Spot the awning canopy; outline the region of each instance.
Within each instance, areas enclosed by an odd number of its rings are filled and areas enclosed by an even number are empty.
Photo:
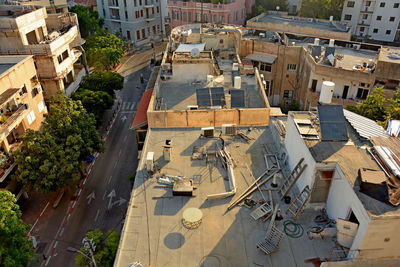
[[[197,48],[199,52],[203,52],[205,47],[205,43],[189,43],[187,44],[183,43],[185,44],[179,44],[178,48],[174,51],[177,52],[190,52],[193,50],[191,49]]]
[[[147,123],[147,111],[152,94],[153,90],[154,89],[151,89],[144,92],[139,103],[134,119],[131,125],[131,129],[137,129],[146,125]]]
[[[277,56],[271,54],[263,53],[252,53],[254,54],[250,54],[245,57],[247,59],[251,59],[249,60],[256,61],[271,64],[273,64],[275,61],[277,57]]]

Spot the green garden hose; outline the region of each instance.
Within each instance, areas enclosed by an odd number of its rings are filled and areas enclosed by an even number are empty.
[[[304,230],[302,226],[301,225],[290,220],[287,220],[283,222],[284,230],[285,234],[290,237],[293,238],[298,238],[302,236],[304,232]]]

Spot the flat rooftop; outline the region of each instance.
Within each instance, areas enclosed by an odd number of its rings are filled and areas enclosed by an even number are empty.
[[[388,47],[382,47],[381,51],[379,55],[379,60],[388,62],[400,64],[400,48]]]
[[[285,24],[291,26],[296,26],[313,28],[322,30],[326,30],[336,32],[347,32],[349,31],[346,26],[336,22],[327,22],[308,18],[290,17],[286,17],[275,14],[265,14],[262,16],[258,17],[256,22],[260,22],[276,24]]]
[[[367,63],[367,64],[371,61],[375,62],[378,56],[378,52],[374,51],[362,50],[356,50],[351,48],[347,48],[335,46],[335,54],[336,62],[335,67],[350,70],[356,70],[358,66],[362,65],[363,63]],[[329,63],[321,62],[321,64],[325,65],[329,65]],[[326,50],[322,54],[323,57],[326,51]]]
[[[25,60],[27,58],[32,56],[24,55],[14,55],[12,56],[0,56],[0,77],[8,71],[15,67],[17,64]]]
[[[159,81],[160,88],[157,97],[162,99],[161,109],[172,110],[185,110],[189,108],[187,106],[198,105],[197,101],[196,90],[202,88],[209,87],[209,85],[205,79],[207,77],[199,77],[199,81],[187,82],[182,82],[180,77],[171,76],[171,79],[163,81]],[[231,108],[231,99],[230,90],[233,89],[233,79],[232,66],[233,60],[225,60],[218,58],[217,60],[219,68],[223,71],[223,75],[215,76],[214,77],[213,87],[223,87],[226,103],[226,108]],[[245,100],[245,108],[266,108],[257,86],[255,76],[240,75],[241,79],[241,90],[244,90]],[[193,71],[192,75],[196,75]]]
[[[366,209],[374,215],[379,215],[400,214],[400,207],[394,207],[388,203],[382,202],[360,192],[360,187],[359,170],[362,168],[377,170],[382,170],[367,150],[372,145],[367,141],[361,140],[349,123],[346,123],[349,139],[348,141],[321,141],[320,132],[317,115],[311,112],[289,112],[291,116],[301,124],[297,123],[297,127],[303,138],[303,139],[315,161],[320,163],[325,162],[329,163],[336,162],[340,167],[350,184],[352,184],[356,193]],[[392,146],[394,151],[400,158],[399,150],[395,148],[400,142],[396,142],[388,143],[388,138],[380,137],[375,139],[379,145],[383,145]],[[307,121],[312,121],[312,127],[302,126],[301,122]]]
[[[146,266],[284,266],[314,266],[309,263],[304,263],[305,259],[318,257],[327,258],[335,242],[330,238],[319,238],[309,239],[305,232],[300,238],[290,238],[284,234],[278,251],[268,256],[256,248],[256,244],[264,239],[269,222],[256,221],[250,217],[251,210],[243,206],[234,208],[226,213],[229,203],[248,187],[254,180],[250,175],[246,165],[251,169],[256,178],[267,168],[263,157],[264,153],[278,153],[269,127],[254,128],[249,132],[247,128],[239,130],[252,139],[249,143],[239,137],[223,136],[226,149],[230,154],[234,162],[234,170],[237,191],[236,196],[219,200],[207,200],[207,195],[224,192],[229,189],[226,170],[222,166],[220,159],[207,162],[204,156],[202,160],[190,160],[195,145],[200,151],[207,152],[215,151],[223,145],[219,138],[200,138],[201,129],[153,129],[148,132],[145,148],[142,155],[153,152],[156,164],[160,169],[159,173],[184,177],[193,179],[195,197],[172,196],[171,188],[159,185],[154,177],[147,174],[144,159],[140,162],[124,227],[115,266],[125,267],[130,263],[137,261]],[[202,222],[198,229],[189,230],[182,226],[182,213],[189,207],[199,208],[203,214]],[[307,208],[297,222],[301,223],[305,231],[312,223],[311,219],[320,213]],[[172,140],[172,153],[170,162],[164,161],[162,151],[166,139]],[[277,192],[272,191],[275,206],[278,202],[283,212],[287,208],[286,204],[279,202]],[[258,200],[263,197],[257,192],[252,195],[252,199]],[[283,221],[276,221],[277,228],[283,230]],[[268,191],[262,191],[264,195],[268,197]],[[269,183],[265,188],[271,189]],[[217,131],[214,136],[220,136]]]

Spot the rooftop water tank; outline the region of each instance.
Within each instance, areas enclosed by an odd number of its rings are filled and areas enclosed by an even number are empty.
[[[335,86],[335,83],[330,81],[324,81],[322,84],[319,101],[322,104],[330,104],[331,102]]]
[[[241,88],[241,77],[239,76],[235,76],[234,79],[234,88],[239,89]]]

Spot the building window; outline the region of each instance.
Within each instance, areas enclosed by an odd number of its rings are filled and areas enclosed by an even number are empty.
[[[368,14],[363,14],[363,19],[368,19]]]
[[[380,7],[385,7],[385,2],[381,2],[380,5]]]
[[[134,7],[137,7],[137,0],[134,0]]]
[[[284,98],[289,98],[289,99],[293,98],[293,90],[284,90]]]
[[[356,97],[358,99],[364,99],[362,100],[366,99],[369,93],[369,90],[368,89],[358,88],[357,94]]]
[[[395,21],[395,17],[390,17],[389,21],[391,22]]]
[[[391,30],[386,30],[386,35],[390,35],[391,34]]]
[[[127,39],[130,40],[131,40],[131,38],[130,31],[127,31]]]
[[[125,11],[125,19],[128,20],[128,13],[129,12]]]
[[[37,88],[33,88],[31,92],[32,96],[33,99],[37,94],[38,96],[39,92]]]
[[[380,21],[381,21],[382,17],[383,16],[377,16],[377,20]]]
[[[153,35],[156,35],[157,34],[156,27],[154,24],[152,28],[153,32]]]
[[[142,6],[142,0],[139,0],[139,5]]]
[[[39,112],[42,112],[45,108],[45,104],[43,100],[38,103],[38,108]]]
[[[365,28],[366,27],[361,26],[363,27],[360,27],[360,32],[364,32]]]
[[[26,118],[27,118],[29,126],[30,125],[36,120],[34,119],[36,119],[34,111],[33,110],[29,112]]]
[[[123,3],[124,3],[124,7],[128,6],[127,5],[126,0],[124,0]]]
[[[270,72],[272,71],[272,67],[271,64],[264,63],[260,63],[259,65],[260,71]]]
[[[136,31],[137,37],[136,36],[137,40],[140,40],[141,39],[140,34],[140,30],[138,30]]]
[[[311,88],[312,92],[315,92],[317,87],[318,80],[313,79],[312,81]]]
[[[349,1],[348,0],[347,7],[352,7],[350,8],[354,7],[355,3],[354,1]]]
[[[142,29],[142,38],[145,39],[146,37],[145,29]]]
[[[140,10],[140,15],[142,18],[144,13],[143,10]]]
[[[351,20],[352,16],[353,15],[345,14],[344,19],[344,20],[349,21]]]
[[[394,8],[399,8],[400,3],[394,3],[393,9]]]
[[[366,1],[366,5],[368,8],[371,4],[371,1]]]
[[[57,57],[58,61],[59,64],[63,62],[67,57],[68,59],[68,50],[65,50],[62,54]]]
[[[376,28],[374,28],[373,31],[373,33],[378,33],[378,29]]]
[[[287,70],[292,71],[296,71],[297,67],[297,65],[295,64],[288,64],[287,66]]]
[[[157,13],[159,13],[159,6],[157,6]]]

